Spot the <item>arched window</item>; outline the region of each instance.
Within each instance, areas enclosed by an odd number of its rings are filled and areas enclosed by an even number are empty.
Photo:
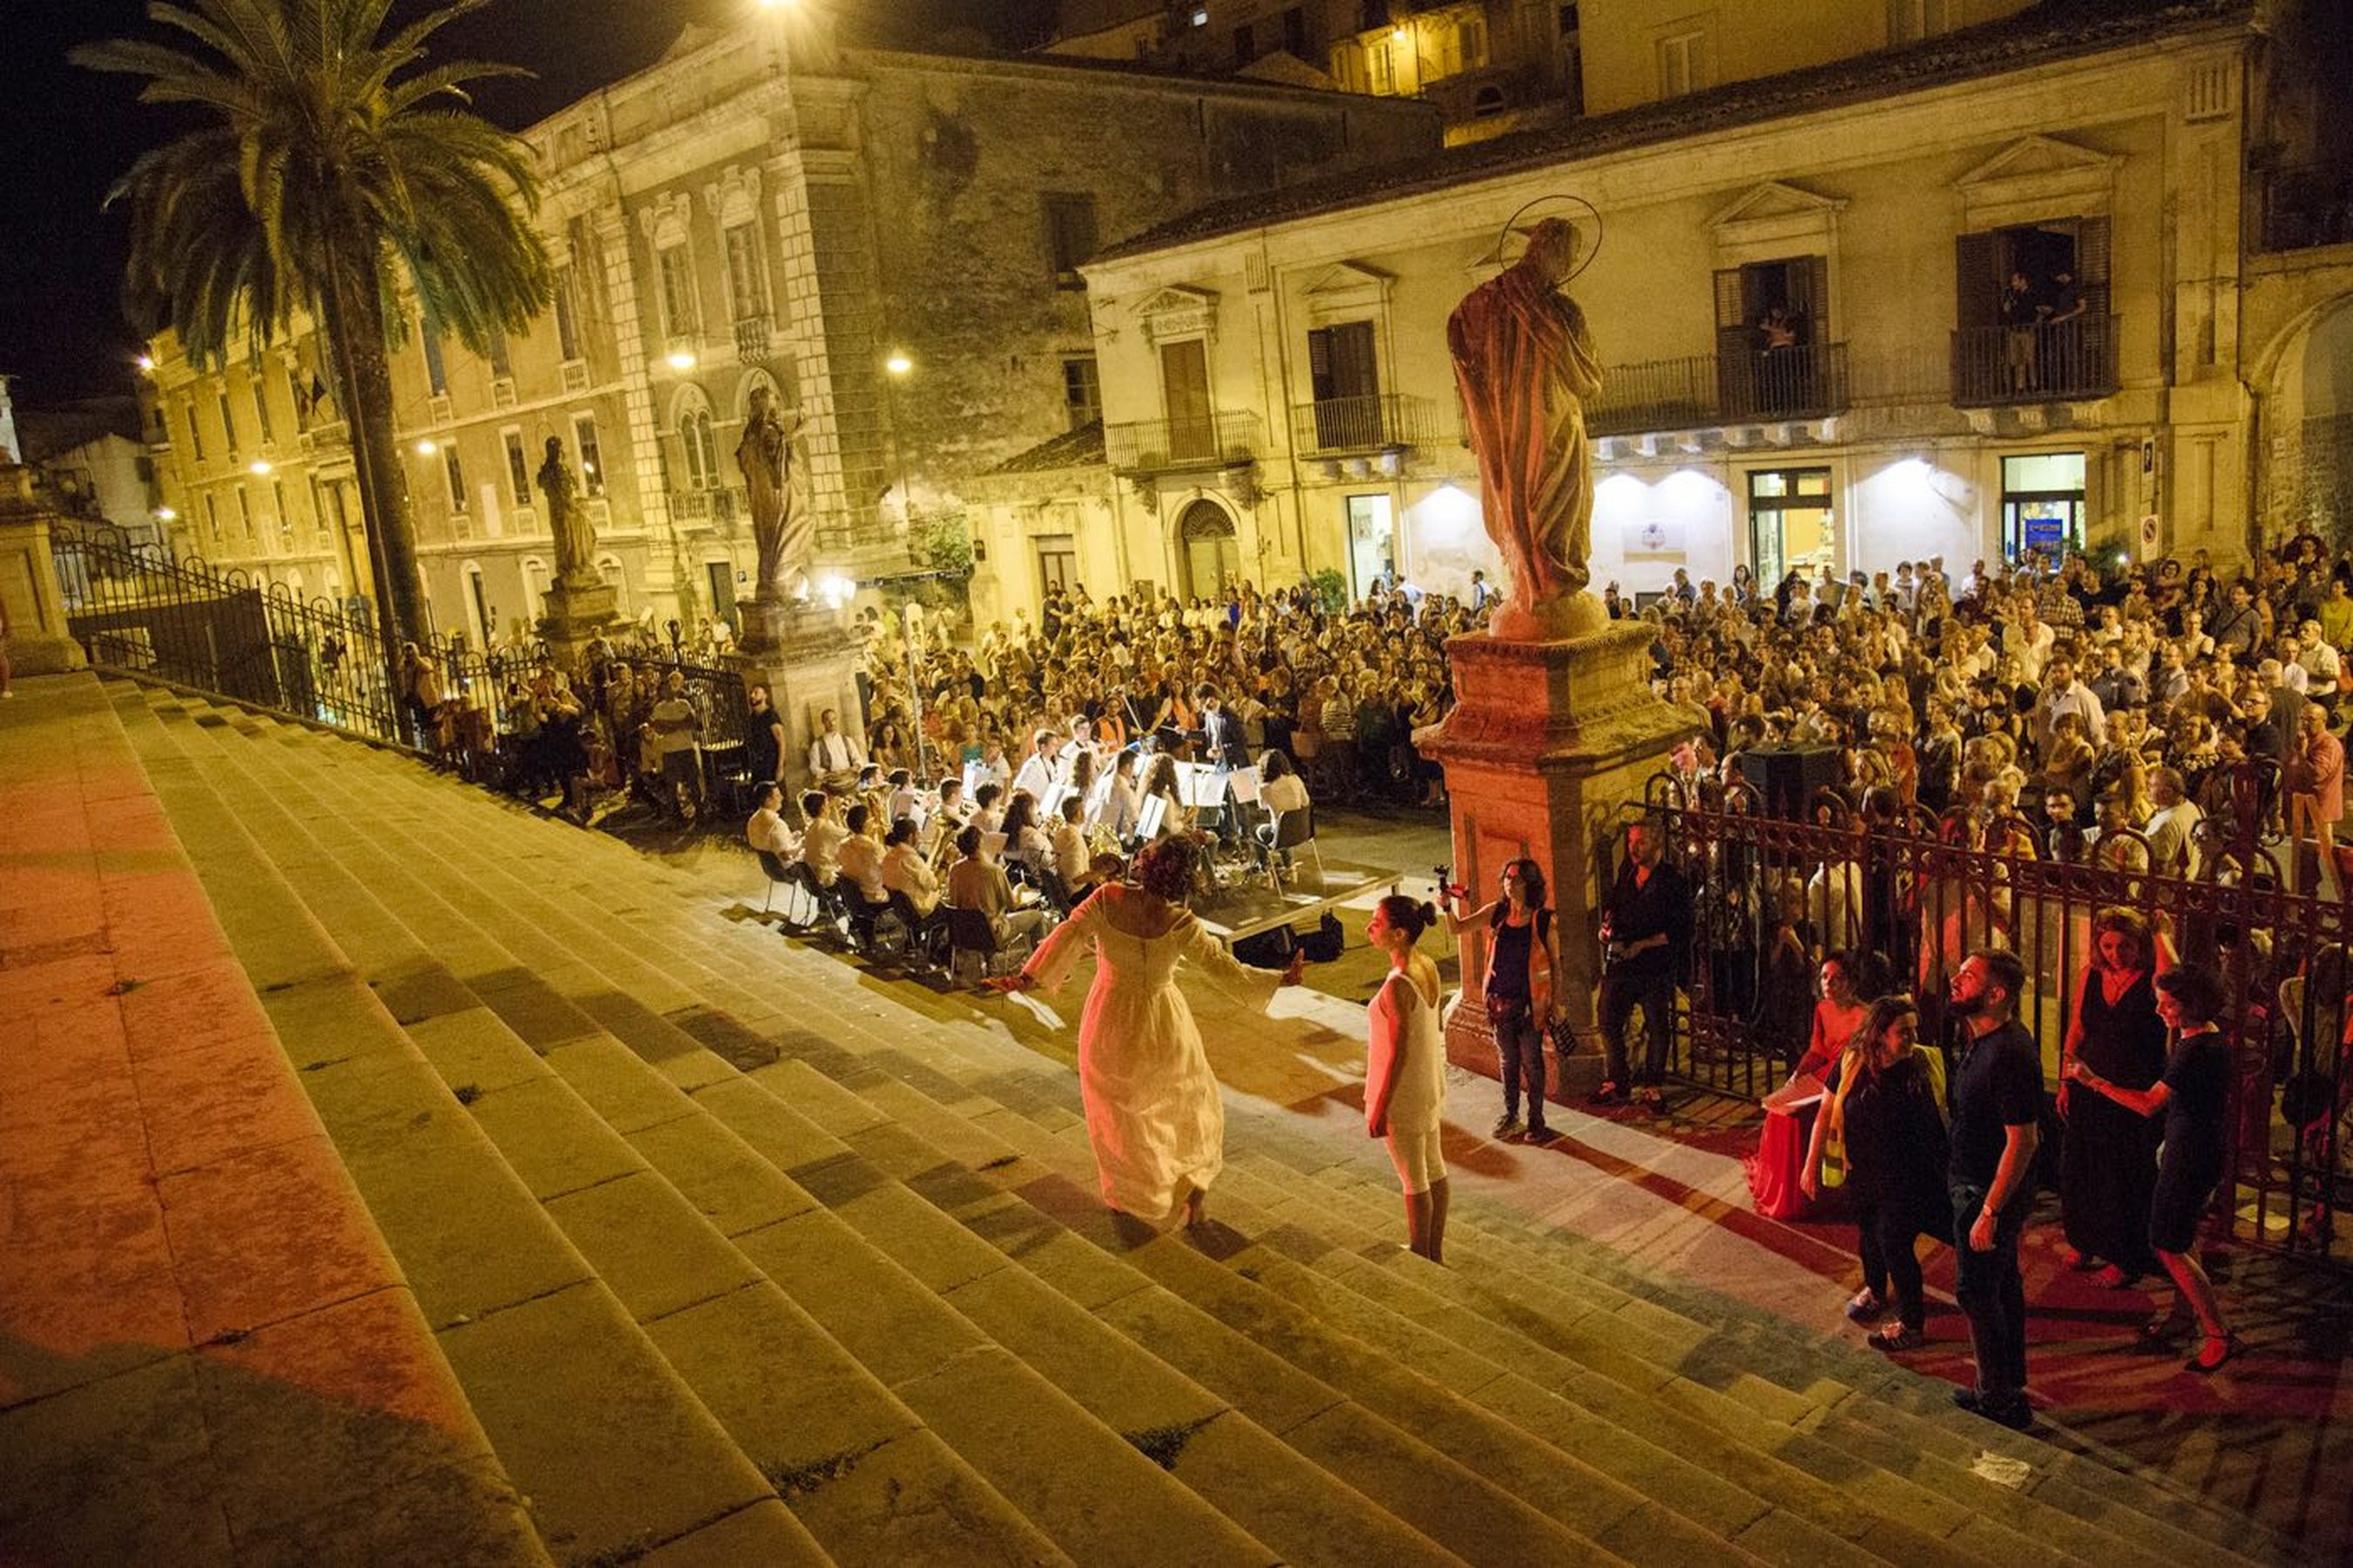
[[[716,489],[723,483],[710,400],[698,385],[681,386],[673,404],[673,419],[682,456],[684,488],[694,492]]]
[[[1235,524],[1230,515],[1214,501],[1200,499],[1187,508],[1179,521],[1177,535],[1187,597],[1213,597],[1229,579],[1239,576],[1240,556]]]

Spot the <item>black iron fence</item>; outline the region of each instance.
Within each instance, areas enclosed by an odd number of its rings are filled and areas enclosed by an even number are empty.
[[[577,699],[578,714],[554,699],[556,670],[542,643],[479,649],[456,637],[430,637],[405,647],[388,662],[374,618],[348,608],[102,527],[79,527],[53,537],[53,558],[72,634],[97,668],[176,685],[430,755],[484,785],[524,791],[542,783],[563,794],[575,767],[614,787],[634,786],[641,773],[652,708],[670,693],[672,675],[691,709],[700,777],[696,798],[734,807],[742,792],[748,707],[744,682],[734,671],[696,662],[675,638],[666,644],[630,633],[593,647],[579,668],[561,671]],[[617,690],[626,666],[628,691]]]
[[[1605,371],[1601,390],[1586,412],[1588,433],[1599,437],[1659,433],[1747,423],[1820,418],[1843,412],[1849,405],[1846,344],[1834,342],[1753,350],[1745,346],[1715,353],[1614,365]]]
[[[1432,402],[1419,397],[1393,394],[1364,396],[1329,398],[1292,406],[1292,437],[1294,449],[1303,455],[1315,456],[1430,446],[1454,438],[1454,432],[1446,429]]]
[[[1246,410],[1204,411],[1190,416],[1169,419],[1110,424],[1105,426],[1106,458],[1111,467],[1121,472],[1152,472],[1206,466],[1245,464],[1258,458],[1265,444],[1257,414]]]
[[[1968,952],[1992,946],[2017,953],[2030,976],[2021,1018],[2041,1044],[2052,1091],[2094,952],[2094,918],[2117,907],[2140,916],[2168,955],[2212,964],[2225,981],[2236,1066],[2231,1174],[2217,1205],[2242,1240],[2344,1263],[2353,1252],[2335,1233],[2334,1212],[2353,1194],[2347,1142],[2353,1010],[2353,914],[2339,898],[2315,896],[2320,872],[2308,845],[2298,866],[2290,842],[2259,836],[2274,809],[2271,777],[2251,770],[2232,781],[2232,808],[2177,838],[2171,832],[2051,835],[2020,816],[1915,813],[1866,823],[1828,791],[1817,796],[1809,821],[1778,820],[1746,786],[1694,799],[1665,780],[1654,781],[1648,809],[1665,823],[1695,890],[1694,934],[1678,1023],[1676,1072],[1705,1090],[1753,1099],[1775,1086],[1808,1043],[1814,964],[1799,952],[1846,950],[1866,955],[1888,989],[1908,991],[1920,1002],[1925,1038],[1957,1046],[1957,1024],[1945,1014],[1947,984]]]
[[[2117,390],[2116,318],[2109,315],[2085,315],[2071,320],[2028,326],[1989,326],[1956,330],[1952,335],[1952,402],[1957,407],[1988,406],[2107,396]]]

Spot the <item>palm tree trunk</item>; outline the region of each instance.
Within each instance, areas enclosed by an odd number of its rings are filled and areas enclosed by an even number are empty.
[[[413,515],[393,424],[393,401],[379,280],[372,269],[338,258],[330,260],[324,306],[337,371],[338,391],[348,424],[379,595],[388,613],[386,657],[396,657],[400,640],[424,641],[427,624],[417,565]]]

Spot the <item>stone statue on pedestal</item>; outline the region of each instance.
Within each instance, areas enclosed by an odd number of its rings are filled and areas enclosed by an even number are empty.
[[[734,457],[744,477],[757,553],[754,598],[773,605],[807,596],[808,567],[815,545],[812,516],[797,496],[792,460],[792,442],[800,428],[799,413],[779,414],[771,389],[763,385],[753,391],[744,435]]]
[[[1567,221],[1550,217],[1535,226],[1520,260],[1465,297],[1449,321],[1448,341],[1482,478],[1484,522],[1510,574],[1509,595],[1492,625],[1493,636],[1507,640],[1545,640],[1599,630],[1607,615],[1588,591],[1593,475],[1583,406],[1602,386],[1600,367],[1582,310],[1561,289],[1578,266],[1577,233]]]
[[[556,560],[556,580],[565,587],[583,588],[603,582],[593,559],[596,536],[578,496],[577,483],[565,461],[561,437],[550,436],[544,445],[544,459],[536,475],[536,483],[544,497]]]

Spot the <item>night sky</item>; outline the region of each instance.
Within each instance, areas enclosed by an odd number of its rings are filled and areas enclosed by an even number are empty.
[[[13,377],[16,400],[29,407],[129,390],[138,341],[118,307],[125,243],[121,218],[100,211],[106,190],[145,147],[167,137],[184,121],[135,103],[136,79],[88,73],[66,62],[66,50],[81,42],[119,36],[166,37],[143,21],[143,0],[5,0],[7,84],[0,98],[0,373]],[[438,36],[436,58],[473,58],[522,65],[536,73],[534,80],[487,84],[480,107],[491,119],[512,128],[527,124],[597,86],[650,64],[688,22],[724,22],[752,0],[498,0]],[[1008,47],[1033,42],[1051,13],[1050,0],[798,0],[858,9],[864,27],[902,42],[990,40]],[[396,23],[426,12],[421,0],[395,6]]]

